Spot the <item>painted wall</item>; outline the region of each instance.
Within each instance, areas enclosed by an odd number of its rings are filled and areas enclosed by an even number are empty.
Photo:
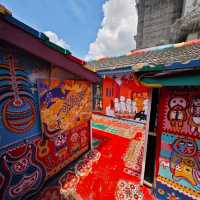
[[[141,85],[134,80],[129,76],[129,77],[114,78],[106,77],[103,80],[103,99],[102,97],[103,105],[103,113],[109,116],[113,116],[113,117],[130,119],[143,122],[146,122],[147,118],[147,114],[149,109],[148,106],[148,102],[150,99],[150,89],[147,88]]]
[[[156,191],[156,195],[158,199],[200,199],[200,92],[199,88],[193,88],[173,88],[169,89],[165,88],[161,89],[159,115],[158,126],[158,140],[159,148],[157,152]]]
[[[95,130],[104,132],[105,138],[110,137],[115,138],[116,141],[118,141],[117,145],[121,144],[123,138],[123,144],[125,148],[124,151],[123,155],[120,159],[121,159],[120,164],[122,161],[123,165],[123,171],[124,173],[134,177],[139,177],[137,178],[141,179],[142,170],[143,166],[142,165],[144,157],[144,144],[146,127],[144,123],[140,123],[128,120],[124,120],[100,115],[93,114],[92,119],[92,126],[95,133]]]
[[[89,122],[91,114],[91,95],[90,82],[75,80],[67,81],[64,79],[79,79],[71,74],[36,58],[28,54],[1,42],[0,51],[0,108],[1,112],[0,127],[0,199],[12,200],[29,199],[33,195],[40,190],[46,180],[58,172],[68,164],[90,148],[90,127]],[[49,114],[49,122],[44,115],[44,112]],[[69,119],[73,119],[70,124],[66,125]],[[56,119],[52,117],[59,113]],[[56,78],[58,81],[51,81]],[[66,119],[63,113],[67,114]]]
[[[147,138],[146,135],[148,126],[147,125],[147,117],[150,110],[149,104],[151,99],[151,89],[144,87],[134,80],[134,75],[130,73],[126,76],[113,78],[107,76],[102,79],[102,98],[97,98],[102,100],[103,108],[101,112],[94,114],[92,118],[92,128],[105,132],[110,135],[114,135],[124,138],[122,137],[128,138],[126,143],[127,147],[126,151],[124,153],[124,158],[122,158],[124,163],[124,172],[128,174],[136,177],[137,176],[140,180],[143,175],[143,164],[145,156],[145,147]],[[140,133],[138,134],[137,127],[140,127]]]

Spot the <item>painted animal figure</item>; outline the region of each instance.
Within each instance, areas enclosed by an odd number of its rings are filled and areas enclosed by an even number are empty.
[[[60,85],[60,87],[58,87],[52,89],[46,92],[40,99],[41,102],[46,104],[47,109],[48,108],[50,107],[55,103],[54,100],[56,98],[60,99],[64,99],[67,95],[69,91],[65,90],[64,91],[61,87],[63,85]]]
[[[171,126],[174,130],[175,131],[180,131],[182,129],[184,121],[186,121],[187,117],[186,109],[187,107],[187,102],[185,98],[176,96],[176,97],[171,98],[168,105],[169,106],[169,110],[167,115],[168,119],[170,122]]]
[[[145,113],[145,111],[142,111],[138,113],[137,112],[134,118],[134,120],[138,120],[139,118],[139,121],[146,121],[147,117]]]
[[[194,188],[199,189],[200,189],[200,160],[198,154],[199,154],[197,145],[195,141],[191,139],[187,138],[178,138],[172,145],[172,151],[170,161],[170,170],[172,174],[174,180],[177,182],[181,180],[184,180],[190,183]]]

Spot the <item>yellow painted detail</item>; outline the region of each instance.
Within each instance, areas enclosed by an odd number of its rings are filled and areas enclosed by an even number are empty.
[[[200,192],[196,191],[198,190],[193,190],[189,188],[183,186],[178,183],[177,183],[166,178],[161,176],[159,176],[158,175],[157,180],[161,182],[166,183],[166,185],[172,188],[174,188],[180,192],[182,192],[189,195],[193,196],[199,199],[200,199]]]
[[[140,85],[143,85],[147,87],[160,88],[163,86],[160,84],[151,84],[145,83],[140,80],[138,81],[142,84]]]
[[[7,16],[11,16],[12,14],[12,12],[10,11],[4,6],[0,4],[0,13]]]

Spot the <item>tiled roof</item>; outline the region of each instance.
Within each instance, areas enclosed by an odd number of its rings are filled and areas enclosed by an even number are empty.
[[[165,66],[179,63],[184,64],[194,60],[200,60],[200,40],[194,40],[190,41],[176,44],[171,44],[154,47],[145,49],[137,50],[131,52],[127,55],[121,56],[120,57],[106,58],[99,60],[88,62],[86,65],[87,68],[90,68],[97,71],[115,69],[128,67],[132,67],[133,71],[142,71],[143,68],[147,66],[152,69],[157,66]]]

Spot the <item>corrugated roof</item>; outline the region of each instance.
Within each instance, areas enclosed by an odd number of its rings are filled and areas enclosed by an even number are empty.
[[[145,70],[151,71],[156,69],[153,68],[159,67],[159,69],[169,66],[181,64],[181,66],[185,68],[185,64],[192,61],[196,61],[200,62],[200,40],[194,40],[190,41],[176,44],[171,44],[154,47],[145,49],[137,50],[131,52],[127,55],[116,57],[106,58],[99,60],[88,62],[85,67],[98,71],[105,70],[109,70],[121,68],[132,67],[133,71],[147,71]]]

